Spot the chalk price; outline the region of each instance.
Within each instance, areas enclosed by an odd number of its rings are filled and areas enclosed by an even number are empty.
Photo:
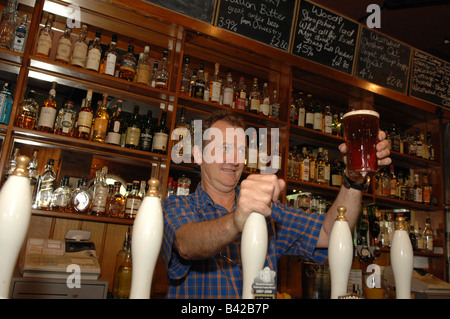
[[[237,32],[237,24],[234,20],[227,18],[226,20],[224,17],[220,17],[218,23],[218,27],[224,28],[228,30],[230,30],[234,32]]]

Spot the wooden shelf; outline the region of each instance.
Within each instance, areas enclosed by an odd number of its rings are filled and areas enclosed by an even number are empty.
[[[90,221],[102,223],[114,224],[133,225],[134,219],[115,218],[111,217],[105,217],[82,214],[63,212],[56,211],[50,210],[40,210],[32,209],[32,215],[38,216],[51,217],[69,219],[73,219],[86,221]]]

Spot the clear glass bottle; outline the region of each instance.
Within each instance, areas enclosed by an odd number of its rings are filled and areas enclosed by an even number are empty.
[[[78,114],[77,125],[75,136],[76,137],[84,140],[88,140],[90,136],[94,113],[91,107],[93,90],[88,90],[86,97],[83,101],[80,110]]]
[[[260,94],[258,84],[258,78],[254,78],[253,81],[253,85],[251,90],[249,94],[249,101],[250,107],[249,111],[252,113],[257,114],[259,113],[260,105]]]
[[[88,28],[86,27],[88,26],[83,24],[81,28],[80,34],[77,40],[74,42],[72,55],[71,60],[71,65],[79,67],[84,68],[86,63],[86,59],[88,51],[88,45],[86,39]]]
[[[224,84],[223,89],[223,104],[224,106],[233,107],[234,93],[234,88],[233,83],[232,74],[233,73],[229,72],[227,74],[227,80]]]
[[[421,185],[419,183],[419,174],[415,173],[414,176],[414,187],[413,185],[414,193],[414,202],[418,203],[422,203],[423,199],[423,189]]]
[[[126,197],[120,193],[121,186],[122,186],[121,182],[116,181],[115,183],[114,181],[114,190],[113,194],[108,202],[107,211],[107,215],[111,217],[119,218],[123,218],[124,217],[125,205]]]
[[[268,83],[266,82],[264,83],[263,84],[263,90],[261,91],[260,100],[260,105],[259,114],[262,115],[267,116],[267,118],[270,114],[270,96],[269,92]]]
[[[236,93],[236,97],[235,108],[242,111],[245,111],[246,100],[247,98],[246,85],[244,81],[244,77],[240,77],[238,85],[238,88]]]
[[[21,19],[21,22],[16,28],[13,47],[13,50],[17,52],[23,53],[25,48],[25,46],[28,36],[28,25],[27,23],[28,15],[24,13]]]
[[[35,202],[38,182],[39,178],[38,163],[38,157],[39,151],[38,149],[34,149],[29,163],[27,167],[27,169],[29,177],[30,184],[32,197],[32,202],[31,200],[32,205],[35,205]],[[37,207],[32,207],[35,208]]]
[[[153,122],[152,111],[148,109],[146,120],[142,127],[139,144],[141,150],[147,151],[151,151],[152,147],[153,137]]]
[[[168,136],[169,130],[166,124],[166,111],[163,111],[161,115],[160,123],[156,128],[154,132],[153,142],[152,147],[152,152],[163,154],[167,154],[167,148]]]
[[[163,50],[163,55],[160,67],[157,72],[156,75],[155,87],[159,89],[166,90],[168,89],[169,72],[168,71],[168,52],[166,49],[164,52]]]
[[[73,109],[74,105],[73,101],[65,101],[64,107],[60,109],[55,124],[55,128],[54,133],[58,135],[73,136],[74,132],[76,117],[76,111]]]
[[[72,29],[67,26],[66,27],[64,32],[59,38],[56,52],[55,61],[67,64],[70,62],[70,59],[72,51],[72,42],[71,35]]]
[[[327,104],[325,107],[323,117],[323,122],[322,129],[323,127],[323,132],[328,134],[332,134],[333,115],[332,115],[330,106]]]
[[[14,45],[14,41],[17,24],[17,14],[18,14],[17,10],[18,2],[15,0],[11,0],[7,2],[7,7],[3,10],[1,22],[0,27],[0,47],[12,50]]]
[[[52,87],[49,93],[48,99],[44,101],[43,106],[40,111],[40,114],[37,127],[38,131],[49,133],[53,133],[57,110],[57,105],[55,100],[56,94],[56,87],[57,83],[53,81]]]
[[[62,212],[66,212],[68,209],[70,202],[71,190],[69,186],[69,177],[70,176],[66,175],[61,179],[60,183],[60,187],[56,188],[52,195],[52,197],[50,207],[51,210],[56,210]]]
[[[112,76],[115,76],[118,62],[117,43],[117,35],[113,33],[112,38],[108,49],[105,53],[101,62],[100,69],[100,73]]]
[[[103,96],[102,102],[96,113],[94,117],[93,124],[93,130],[92,141],[103,143],[105,142],[106,135],[108,127],[109,119],[109,114],[107,108],[107,106],[108,94],[104,93]]]
[[[36,201],[36,207],[39,209],[49,210],[54,189],[55,189],[56,175],[53,169],[54,165],[54,159],[49,159],[45,167],[44,173],[40,176],[37,188]]]
[[[139,117],[139,105],[135,105],[133,115],[129,122],[126,130],[125,147],[133,149],[137,149],[139,148],[139,144],[141,133],[141,127]]]
[[[185,118],[185,114],[186,110],[182,106],[179,120],[176,124],[174,130],[171,135],[171,137],[176,135],[177,139],[172,139],[172,150],[173,148],[172,154],[176,154],[177,157],[183,158],[183,155],[186,154],[189,160],[191,151],[186,148],[186,136],[190,133]]]
[[[182,70],[180,86],[180,94],[185,96],[189,96],[189,92],[191,76],[190,63],[190,58],[188,57],[184,57],[183,69]]]
[[[276,89],[273,90],[272,98],[270,102],[270,113],[269,117],[275,119],[279,119],[280,115],[280,105],[278,95],[278,90]]]
[[[135,180],[134,179],[132,186],[132,190],[128,195],[126,198],[126,202],[125,209],[124,218],[130,219],[134,219],[136,216],[138,210],[141,203],[142,199],[139,195],[139,181]]]
[[[150,85],[151,68],[149,60],[149,53],[150,49],[148,45],[144,47],[144,52],[140,54],[140,56],[137,67],[136,72],[136,82],[142,84],[146,85]]]
[[[113,294],[113,298],[118,298],[117,294],[118,282],[119,278],[118,277],[118,271],[126,256],[127,250],[130,243],[130,226],[125,234],[125,239],[123,243],[123,248],[117,253],[115,262],[114,271],[113,289],[112,294]]]
[[[117,286],[116,293],[114,298],[119,299],[128,299],[130,294],[131,287],[132,269],[132,262],[131,245],[131,241],[127,246],[125,257],[121,265],[119,266],[117,274]]]
[[[94,40],[93,40],[88,49],[88,51],[86,59],[86,64],[85,68],[89,70],[97,71],[98,73],[101,60],[102,50],[100,40],[101,42],[101,31],[97,29],[95,36]]]
[[[313,129],[319,131],[323,131],[323,126],[322,128],[323,123],[323,119],[322,108],[319,100],[317,98],[316,103],[314,109],[314,115]]]
[[[121,134],[122,134],[123,126],[123,120],[121,115],[122,105],[123,100],[118,100],[115,109],[111,118],[109,122],[108,127],[106,139],[106,143],[120,146]]]
[[[120,60],[120,64],[119,68],[120,72],[120,78],[123,79],[130,81],[133,81],[136,73],[136,65],[137,61],[135,56],[134,53],[134,46],[129,44],[127,53],[123,54]]]
[[[210,101],[214,103],[219,103],[220,101],[221,94],[222,88],[222,82],[220,78],[219,71],[220,65],[219,63],[215,63],[215,67],[214,76],[210,84]]]
[[[35,128],[39,106],[35,98],[37,93],[33,90],[28,91],[28,97],[22,101],[19,105],[18,115],[16,119],[15,126],[22,128],[26,128],[31,130]]]
[[[433,231],[431,226],[430,217],[427,217],[426,220],[425,227],[423,231],[424,245],[424,250],[428,252],[433,252],[434,248],[434,236]]]
[[[302,157],[300,167],[300,180],[303,181],[309,181],[310,179],[310,156],[309,156],[307,147],[302,147]]]
[[[92,202],[92,197],[91,193],[88,188],[88,177],[84,177],[78,181],[78,185],[76,189],[72,192],[71,197],[70,207],[75,213],[86,214],[90,213]]]
[[[13,103],[13,97],[8,87],[9,86],[7,82],[3,85],[3,89],[0,93],[0,123],[3,124],[8,124],[11,114]]]
[[[92,201],[91,214],[98,216],[107,216],[106,210],[106,206],[109,194],[109,190],[106,182],[107,168],[105,165],[101,170],[96,170],[96,178],[95,178],[92,190]]]
[[[45,27],[40,30],[37,42],[37,45],[35,55],[39,57],[45,58],[49,57],[53,42],[53,39],[54,33],[52,29],[53,24],[54,20],[54,15],[50,13],[49,12],[47,19],[45,26]]]

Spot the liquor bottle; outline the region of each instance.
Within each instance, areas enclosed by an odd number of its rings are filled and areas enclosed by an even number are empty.
[[[49,159],[45,167],[44,173],[40,176],[37,188],[36,201],[36,208],[41,209],[49,210],[51,202],[53,192],[55,188],[56,175],[53,169],[54,163],[54,159]]]
[[[140,205],[142,199],[139,195],[139,181],[135,180],[134,179],[132,186],[132,191],[127,195],[126,200],[125,210],[124,214],[124,218],[131,219],[135,218],[136,215]]]
[[[17,17],[18,13],[17,9],[18,1],[8,1],[7,7],[3,10],[0,28],[0,47],[12,50],[14,45],[14,41],[17,24]]]
[[[128,299],[130,295],[131,286],[132,272],[132,262],[131,245],[131,241],[127,246],[126,253],[125,257],[121,265],[119,266],[116,278],[116,292],[114,296],[115,299]]]
[[[100,40],[101,42],[101,31],[97,30],[95,34],[95,37],[88,49],[88,51],[86,59],[86,64],[85,68],[88,70],[92,70],[98,72],[101,60],[102,50]]]
[[[325,169],[326,167],[325,162],[323,158],[323,148],[321,147],[319,147],[318,151],[316,164],[315,167],[315,173],[316,179],[315,181],[320,184],[324,184],[325,182]]]
[[[270,118],[279,119],[280,115],[280,105],[278,97],[278,93],[277,89],[274,89],[270,103],[271,103],[270,108],[270,112],[269,116]]]
[[[239,110],[243,111],[245,110],[246,100],[247,99],[246,86],[244,81],[244,77],[240,77],[238,86],[238,90],[236,92],[236,97],[235,108]]]
[[[395,124],[392,124],[390,135],[391,135],[392,151],[399,152],[400,152],[400,136],[398,133],[397,128]]]
[[[114,276],[112,290],[113,298],[117,299],[118,298],[117,294],[118,284],[119,279],[118,276],[118,269],[125,259],[127,251],[127,249],[130,244],[130,226],[125,234],[125,240],[124,240],[122,249],[117,252],[116,256],[114,270]]]
[[[308,153],[307,147],[302,147],[302,156],[300,164],[300,172],[299,179],[302,181],[307,181],[307,183],[310,179],[310,157]]]
[[[258,86],[258,80],[259,79],[255,78],[253,80],[253,85],[251,90],[249,94],[249,98],[250,110],[248,110],[252,113],[258,114],[259,113],[260,105],[260,94]]]
[[[151,67],[149,61],[149,50],[150,50],[149,46],[145,46],[144,48],[144,52],[140,54],[139,60],[136,69],[136,82],[142,84],[149,85],[150,78],[151,72]]]
[[[76,111],[72,109],[74,105],[73,101],[66,101],[63,108],[61,108],[56,119],[54,133],[58,135],[73,136],[75,123],[76,119]]]
[[[139,146],[140,144],[140,149],[146,151],[151,151],[152,147],[153,139],[153,122],[152,111],[148,109],[146,120],[142,127],[140,137]]]
[[[77,188],[73,191],[71,195],[70,208],[74,210],[75,213],[88,214],[90,211],[92,203],[92,197],[91,193],[88,188],[88,177],[84,177],[79,180]]]
[[[293,154],[293,166],[292,171],[293,169],[292,178],[297,180],[301,179],[301,166],[302,162],[301,155],[297,152]]]
[[[208,72],[204,72],[204,79],[205,87],[203,97],[203,101],[208,102],[209,102],[210,96],[210,91],[209,78],[209,74]]]
[[[37,46],[35,54],[38,57],[47,58],[49,57],[52,46],[54,33],[53,32],[52,27],[54,20],[54,15],[50,13],[49,12],[45,26],[45,27],[40,30],[37,42]]]
[[[69,177],[70,176],[66,175],[61,179],[60,183],[60,187],[56,188],[52,195],[50,207],[51,210],[56,210],[62,212],[63,212],[67,211],[69,206],[70,200],[71,191],[68,185],[69,185]]]
[[[274,147],[272,151],[271,149],[271,164],[270,166],[273,174],[276,174],[280,169],[281,171],[282,161],[282,155],[280,151],[280,143],[278,142],[279,143],[274,143]]]
[[[153,67],[152,74],[150,81],[150,86],[154,88],[156,87],[156,80],[158,68],[158,61],[154,61]]]
[[[39,151],[38,149],[34,149],[29,163],[27,167],[30,184],[31,189],[32,199],[31,203],[34,204],[35,202],[37,188],[39,176],[39,172],[37,168],[38,164],[38,157]],[[32,207],[35,208],[37,207]]]
[[[205,88],[204,75],[204,67],[203,63],[200,63],[197,72],[197,76],[195,80],[194,87],[194,93],[193,97],[201,99],[203,99],[204,95]]]
[[[325,167],[324,170],[324,184],[329,185],[330,185],[331,179],[331,165],[328,154],[328,150],[326,149],[324,149],[323,154],[323,159]]]
[[[57,107],[55,99],[56,93],[56,88],[57,82],[52,82],[52,88],[49,92],[49,96],[47,100],[45,100],[41,109],[37,127],[37,130],[43,132],[52,133],[54,128],[55,118],[56,120]]]
[[[340,136],[340,134],[341,128],[340,130],[341,123],[339,122],[339,118],[338,114],[333,114],[332,117],[332,132],[331,134],[335,136]]]
[[[223,89],[223,104],[224,106],[233,107],[234,91],[233,81],[231,72],[228,72],[227,75],[227,80],[224,84]]]
[[[407,200],[408,194],[407,186],[403,174],[404,176],[403,171],[399,171],[398,176],[398,188],[397,192],[398,194],[398,198],[402,200]]]
[[[168,182],[167,190],[166,194],[166,198],[174,194],[175,194],[175,190],[174,185],[173,177],[169,177]]]
[[[317,164],[316,156],[314,153],[312,148],[310,148],[309,151],[309,163],[310,167],[309,174],[309,181],[312,182],[316,182],[316,178],[315,174],[316,170],[316,162]]]
[[[13,98],[11,93],[8,88],[8,83],[6,82],[3,87],[3,89],[0,93],[0,123],[3,124],[8,124],[11,114],[13,103]]]
[[[128,51],[121,57],[119,70],[120,68],[120,78],[123,79],[130,81],[133,81],[136,73],[136,62],[137,64],[136,58],[134,54],[134,48],[133,44],[128,46]]]
[[[408,154],[412,156],[416,156],[416,148],[417,150],[416,144],[416,140],[414,136],[414,132],[412,131],[410,131],[409,134],[407,141]]]
[[[419,174],[414,174],[414,187],[413,185],[414,191],[414,202],[418,203],[422,203],[423,201],[423,190],[419,183]]]
[[[424,250],[428,252],[433,252],[434,248],[434,236],[430,221],[430,217],[429,216],[426,218],[425,227],[423,231],[424,245]]]
[[[96,113],[94,117],[93,124],[93,130],[92,141],[103,143],[105,142],[106,135],[108,127],[109,119],[109,114],[107,108],[107,104],[108,94],[104,93],[102,102]]]
[[[323,122],[322,129],[323,127],[323,132],[328,134],[332,134],[332,130],[333,116],[330,109],[330,105],[329,107],[328,103],[325,107],[325,108],[323,116]]]
[[[93,111],[91,107],[92,97],[93,91],[88,89],[86,97],[83,101],[78,115],[77,126],[75,137],[85,140],[88,140],[91,132],[91,128],[93,119]]]
[[[410,240],[413,250],[417,250],[417,246],[416,239],[417,241],[415,234],[415,229],[414,225],[411,224],[410,227],[409,236]]]
[[[267,138],[266,134],[261,134],[260,132],[259,139],[258,158],[258,169],[261,174],[264,174],[266,171],[268,160],[267,161],[268,156],[267,151]]]
[[[249,142],[247,150],[247,160],[246,169],[250,171],[251,172],[256,172],[258,165],[258,151],[257,146],[258,148],[257,139],[257,134],[254,130],[249,138]]]
[[[269,116],[270,112],[270,98],[268,86],[268,83],[265,82],[263,85],[263,89],[260,96],[260,105],[259,114],[266,116]]]
[[[189,96],[189,92],[191,76],[190,65],[190,58],[188,57],[184,57],[184,62],[181,76],[180,89],[180,94],[184,96]]]
[[[154,132],[153,142],[152,147],[152,152],[163,154],[167,154],[167,146],[169,130],[167,126],[166,125],[166,111],[162,111],[160,122],[159,124],[156,128]]]
[[[331,166],[331,186],[340,187],[342,184],[341,163],[336,159],[335,159]]]
[[[140,185],[139,191],[138,194],[143,200],[146,195],[146,189],[147,187],[146,182],[145,180],[141,180]]]
[[[28,27],[27,22],[28,16],[24,13],[21,20],[21,22],[16,28],[13,47],[13,50],[17,52],[23,53],[27,39],[28,35]]]
[[[113,33],[112,38],[109,47],[105,53],[102,59],[100,66],[100,73],[112,76],[115,76],[118,62],[117,43],[117,35]]]
[[[37,118],[37,114],[39,106],[35,99],[36,93],[33,89],[28,92],[28,97],[19,103],[18,115],[16,119],[15,126],[22,128],[26,128],[31,130],[35,128]]]
[[[305,127],[308,128],[313,129],[314,125],[314,109],[312,100],[312,96],[311,94],[307,94],[305,109]]]
[[[420,228],[419,227],[418,221],[416,220],[415,224],[415,228],[416,246],[416,250],[417,250],[421,251],[425,249],[425,241]]]
[[[155,87],[159,89],[166,90],[168,89],[169,72],[168,71],[168,51],[164,49],[162,59],[160,67],[157,72],[156,75]]]
[[[398,190],[398,181],[397,177],[395,173],[394,166],[392,165],[390,165],[390,170],[389,179],[390,183],[389,187],[390,191],[390,197],[393,198],[397,198]]]
[[[86,59],[88,51],[88,45],[86,41],[87,32],[88,30],[87,26],[83,24],[81,28],[80,34],[78,39],[74,42],[72,56],[71,61],[71,65],[79,67],[84,68],[86,63]]]
[[[214,103],[219,103],[220,101],[221,94],[222,88],[221,89],[222,83],[219,73],[220,64],[219,63],[215,63],[215,67],[214,76],[210,84],[210,101]]]
[[[185,118],[185,109],[183,106],[181,109],[180,118],[175,127],[171,135],[172,145],[172,150],[173,148],[172,154],[176,154],[176,157],[183,158],[186,154],[186,159],[190,159],[191,151],[187,148],[188,146],[186,142],[186,138],[188,134],[190,134]]]
[[[121,134],[122,134],[123,126],[123,120],[121,116],[122,100],[118,100],[115,109],[111,118],[108,125],[107,133],[105,141],[108,145],[109,144],[120,146]]]
[[[141,133],[141,129],[139,119],[139,105],[135,105],[133,115],[128,125],[126,130],[125,147],[134,149],[138,149]]]
[[[416,129],[416,137],[415,135],[416,141],[416,156],[420,158],[424,157],[423,156],[423,144],[422,133],[420,133],[419,129]]]
[[[107,168],[105,165],[101,170],[97,170],[92,190],[92,199],[91,214],[98,216],[106,216],[106,206],[108,198],[109,192],[108,187],[106,183]]]
[[[303,127],[305,126],[306,109],[305,106],[304,94],[303,92],[299,92],[298,97],[296,103],[296,110],[297,116],[298,118],[296,123],[293,123]]]
[[[431,134],[429,131],[427,134],[427,140],[428,156],[428,160],[433,161],[435,160],[434,148],[432,144],[432,141]]]
[[[189,195],[190,191],[190,187],[191,181],[188,177],[183,174],[178,180],[177,182],[177,186],[176,195],[180,195],[184,196]]]
[[[298,110],[297,110],[295,101],[294,96],[294,91],[295,90],[291,89],[291,103],[289,113],[289,119],[291,124],[295,124],[296,126],[298,119]]]
[[[71,35],[72,29],[67,26],[66,27],[64,33],[61,35],[58,41],[55,59],[55,61],[67,64],[70,62],[70,59],[72,51],[72,42]]]
[[[191,78],[189,84],[189,95],[190,97],[194,97],[195,95],[195,83],[197,79],[197,69],[193,69]]]
[[[321,105],[319,100],[316,100],[316,104],[314,108],[314,116],[313,129],[315,130],[322,131],[323,129],[323,117],[322,112]]]
[[[17,166],[17,160],[20,155],[20,149],[15,147],[10,157],[6,170],[5,177],[5,182],[9,176],[10,175],[13,173]]]
[[[428,174],[423,174],[423,190],[422,195],[423,199],[423,203],[427,205],[431,205],[432,201],[431,202],[432,190],[432,186],[429,182],[428,178]]]
[[[120,192],[121,186],[122,186],[121,182],[116,181],[115,183],[114,181],[114,191],[108,202],[107,209],[106,211],[108,216],[116,218],[122,218],[124,217],[125,205],[125,197]]]

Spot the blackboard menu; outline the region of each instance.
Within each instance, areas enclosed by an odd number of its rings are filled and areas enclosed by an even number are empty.
[[[216,19],[216,26],[233,32],[282,50],[287,51],[289,48],[293,17],[296,0],[220,0],[220,3]]]
[[[308,1],[301,1],[298,18],[296,25],[294,41],[292,51],[293,54],[346,73],[351,74],[353,70],[358,33],[359,28],[359,24]]]
[[[358,51],[357,64],[355,72],[355,76],[366,80],[372,83],[406,94],[411,54],[411,48],[389,37],[383,35],[373,30],[363,27],[358,47]]]
[[[410,95],[423,100],[448,108],[450,108],[450,64],[444,61],[438,59],[426,53],[420,51],[414,50],[413,57],[413,63],[410,88]]]
[[[163,7],[191,17],[195,19],[203,21],[203,22],[212,23],[212,19],[214,11],[215,0],[143,0]]]

